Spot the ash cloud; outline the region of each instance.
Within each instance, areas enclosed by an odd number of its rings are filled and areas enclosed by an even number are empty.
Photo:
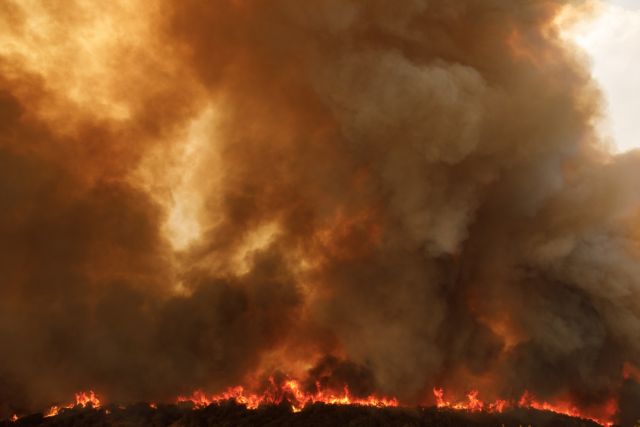
[[[633,394],[623,376],[623,364],[640,361],[640,292],[638,262],[639,154],[609,155],[594,128],[602,102],[583,55],[561,37],[554,20],[563,8],[581,2],[476,0],[340,1],[164,1],[154,4],[117,2],[104,14],[129,32],[85,39],[82,30],[99,14],[73,2],[68,10],[32,10],[13,1],[0,10],[14,48],[0,51],[0,261],[3,284],[0,290],[0,385],[0,410],[3,415],[65,399],[77,390],[92,388],[114,401],[163,400],[200,388],[213,392],[238,384],[258,384],[274,372],[323,381],[333,387],[351,380],[359,391],[397,396],[406,403],[429,403],[434,384],[464,394],[471,383],[484,397],[518,397],[526,390],[548,400],[568,398],[585,409],[624,395],[624,408]],[[177,181],[188,196],[199,196],[191,214],[198,231],[185,248],[173,247],[165,226],[178,204]],[[213,104],[215,118],[195,137],[193,123]],[[190,137],[198,140],[194,163],[178,161]],[[91,63],[74,60],[84,46],[76,39],[95,44]],[[33,37],[28,21],[44,15],[46,33]],[[24,52],[34,52],[50,60],[45,67]]]

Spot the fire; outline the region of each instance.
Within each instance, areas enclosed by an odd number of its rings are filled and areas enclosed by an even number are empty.
[[[502,413],[505,409],[516,408],[533,409],[543,411],[547,411],[569,416],[586,419],[597,423],[603,426],[612,426],[613,422],[609,419],[617,412],[617,406],[615,401],[608,402],[604,410],[608,419],[602,419],[590,416],[582,412],[574,405],[568,402],[561,401],[554,403],[538,400],[526,390],[517,402],[502,400],[486,403],[478,398],[479,394],[477,390],[473,390],[468,393],[466,401],[456,402],[451,402],[445,399],[443,388],[434,388],[433,392],[436,402],[437,408],[445,408],[457,410],[464,410],[472,412],[483,411],[494,413]]]
[[[201,391],[196,391],[190,397],[181,396],[176,400],[180,402],[191,402],[198,408],[230,400],[246,405],[250,409],[254,409],[262,405],[279,404],[285,401],[289,402],[293,411],[299,413],[307,404],[320,403],[335,405],[354,405],[380,407],[395,407],[399,404],[396,398],[378,397],[373,395],[363,398],[352,396],[347,385],[339,392],[324,390],[316,383],[316,392],[305,392],[297,380],[288,380],[278,387],[271,379],[271,386],[263,393],[248,392],[241,386],[232,387],[219,394],[208,396]]]
[[[77,406],[84,407],[90,406],[94,408],[99,408],[101,404],[100,400],[94,392],[95,391],[90,390],[89,392],[80,392],[75,394],[75,402],[60,406],[56,405],[50,407],[48,411],[45,413],[44,417],[52,417],[57,415],[63,409],[69,409],[73,408]]]
[[[467,401],[452,403],[444,399],[444,390],[440,388],[434,388],[433,391],[436,401],[436,406],[439,408],[448,408],[458,410],[465,410],[473,412],[485,411],[490,412],[503,412],[508,403],[503,400],[498,400],[494,402],[487,404],[478,398],[479,392],[476,390],[472,390],[466,395]]]
[[[289,379],[278,385],[271,377],[267,390],[258,393],[249,391],[242,386],[231,387],[218,394],[208,395],[199,389],[188,396],[178,396],[177,403],[191,403],[197,409],[229,401],[244,405],[249,409],[255,409],[263,405],[277,405],[287,402],[293,412],[300,412],[307,404],[320,403],[331,405],[353,405],[383,408],[400,406],[397,398],[380,397],[373,395],[358,397],[352,395],[347,385],[340,391],[322,389],[321,385],[316,383],[315,391],[305,391],[299,381]],[[528,390],[516,401],[509,401],[500,399],[490,402],[486,402],[480,399],[478,390],[471,390],[466,395],[466,400],[454,401],[446,399],[444,389],[435,387],[433,391],[437,408],[474,412],[501,413],[506,410],[518,408],[553,412],[559,414],[590,420],[604,426],[609,427],[614,424],[611,420],[617,411],[615,399],[610,401],[601,409],[606,419],[590,416],[568,401],[559,401],[552,403],[536,399]],[[101,399],[92,391],[75,393],[75,402],[64,405],[54,405],[45,413],[44,417],[55,417],[63,409],[78,407],[101,408]],[[15,413],[9,420],[16,422],[19,418]],[[157,403],[149,403],[150,408],[157,409]],[[106,410],[107,415],[111,412]]]

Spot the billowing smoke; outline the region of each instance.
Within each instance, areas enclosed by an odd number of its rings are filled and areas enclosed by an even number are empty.
[[[319,0],[113,1],[109,6],[69,0],[64,7],[48,2],[11,0],[0,6],[0,415],[43,406],[91,387],[111,401],[166,400],[198,388],[213,392],[238,384],[256,386],[268,376],[285,375],[336,388],[347,382],[355,392],[396,396],[404,403],[432,403],[431,387],[439,386],[462,394],[472,387],[488,398],[518,398],[525,390],[547,400],[566,399],[585,409],[622,398],[633,409],[630,375],[640,359],[640,154],[610,155],[595,126],[603,107],[584,54],[562,37],[559,14],[588,8],[586,3],[555,0]]]

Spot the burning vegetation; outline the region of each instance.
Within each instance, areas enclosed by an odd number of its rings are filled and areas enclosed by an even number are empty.
[[[403,409],[399,408],[370,408],[363,406],[328,405],[317,403],[307,406],[300,412],[293,412],[286,404],[273,406],[264,406],[251,410],[233,401],[226,401],[203,408],[194,408],[188,405],[161,405],[154,407],[144,404],[137,404],[124,407],[112,406],[105,408],[80,408],[67,409],[54,419],[44,418],[38,414],[12,421],[0,422],[3,427],[67,426],[86,425],[141,426],[218,426],[239,425],[254,426],[262,425],[277,426],[334,426],[339,425],[416,427],[453,426],[485,427],[502,426],[509,427],[532,426],[563,427],[598,427],[596,423],[552,413],[532,410],[518,410],[503,414],[477,413],[436,410],[432,408]]]
[[[176,404],[141,403],[127,406],[117,405],[102,406],[94,392],[76,394],[76,402],[67,405],[51,407],[45,414],[35,414],[24,417],[13,416],[8,420],[0,423],[4,427],[87,425],[168,426],[211,425],[304,425],[317,426],[354,425],[421,426],[429,427],[446,425],[459,426],[520,426],[524,424],[539,426],[587,427],[612,426],[610,422],[581,418],[578,414],[565,412],[562,408],[553,406],[538,408],[536,402],[520,400],[517,407],[511,407],[504,401],[486,407],[477,397],[477,392],[469,393],[467,403],[451,403],[443,401],[443,390],[434,389],[438,407],[399,408],[396,400],[379,399],[372,396],[365,399],[353,399],[346,388],[341,396],[319,391],[309,394],[300,391],[300,385],[290,380],[278,387],[272,384],[272,388],[260,395],[245,393],[242,387],[235,387],[218,395],[207,397],[201,392],[195,392],[192,397],[179,397]]]
[[[23,425],[121,421],[132,415],[146,422],[196,424],[229,415],[231,424],[260,419],[327,424],[331,418],[376,423],[506,425],[634,425],[640,416],[640,153],[611,154],[596,125],[605,108],[584,54],[563,36],[562,25],[598,10],[594,2],[575,0],[267,0],[115,0],[111,2],[6,0],[0,3],[0,207],[0,418]],[[77,390],[95,390],[64,404]]]
[[[237,417],[250,419],[261,424],[272,422],[285,424],[314,425],[322,424],[337,425],[346,422],[343,416],[354,416],[361,422],[377,425],[406,425],[408,419],[411,425],[434,426],[440,422],[455,423],[452,425],[520,425],[524,422],[538,426],[569,425],[613,427],[612,417],[617,413],[616,401],[611,401],[603,413],[610,417],[599,419],[590,417],[576,407],[566,402],[551,403],[538,401],[526,391],[517,402],[502,400],[484,403],[479,397],[477,390],[469,391],[466,401],[451,402],[445,399],[444,390],[434,387],[435,407],[399,407],[398,399],[373,396],[361,397],[352,396],[346,384],[341,392],[322,389],[318,382],[313,390],[305,390],[303,385],[294,380],[286,379],[279,383],[270,377],[267,388],[260,393],[249,392],[241,386],[232,387],[221,393],[210,396],[199,390],[188,396],[179,396],[174,404],[142,403],[130,406],[114,405],[104,408],[94,391],[76,393],[75,402],[50,407],[45,413],[21,417],[14,413],[4,424],[15,423],[22,426],[48,425],[48,418],[69,413],[51,424],[60,425],[79,422],[89,424],[116,424],[123,422],[135,425],[149,425],[152,416],[154,425],[188,425],[191,418],[207,418],[213,412],[218,422],[229,423],[239,422]],[[309,420],[309,413],[322,413],[320,421],[313,414]],[[305,411],[305,415],[297,418],[291,415]],[[140,420],[140,408],[147,417]],[[384,411],[390,408],[400,408],[396,412]],[[363,411],[364,408],[379,409],[380,413],[371,410]],[[249,413],[258,409],[262,412],[257,415]],[[336,407],[347,407],[360,409],[336,409]],[[200,411],[192,416],[188,411]],[[276,415],[276,420],[269,418]]]

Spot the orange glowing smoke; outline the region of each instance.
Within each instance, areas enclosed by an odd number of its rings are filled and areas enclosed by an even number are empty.
[[[640,368],[639,368],[635,365],[628,362],[623,365],[623,378],[626,379],[633,379],[636,381],[640,382]]]
[[[467,401],[455,402],[451,402],[445,399],[443,388],[434,388],[433,392],[436,402],[437,408],[445,408],[457,410],[464,410],[472,412],[483,411],[494,413],[502,413],[505,409],[516,408],[533,409],[552,412],[559,414],[590,420],[604,426],[610,426],[614,424],[611,420],[617,411],[617,406],[615,401],[608,402],[604,409],[606,419],[589,416],[582,412],[574,405],[569,402],[560,401],[553,403],[536,400],[527,390],[517,402],[509,402],[505,400],[497,400],[493,402],[486,403],[479,399],[477,390],[473,390],[467,394]]]
[[[380,397],[372,395],[362,398],[352,396],[346,384],[341,392],[322,390],[318,384],[315,392],[307,392],[302,389],[299,382],[294,380],[288,380],[278,387],[271,379],[271,387],[263,393],[248,392],[241,386],[232,387],[219,394],[208,396],[201,391],[196,391],[190,397],[181,396],[176,400],[180,402],[191,402],[198,408],[230,400],[246,405],[250,409],[254,409],[262,405],[277,405],[286,400],[290,403],[293,412],[299,412],[309,403],[322,403],[334,405],[355,405],[379,407],[398,407],[398,400],[394,398]]]
[[[64,405],[54,405],[45,413],[44,417],[52,417],[58,415],[61,409],[69,409],[73,408],[77,406],[84,407],[90,406],[94,408],[99,408],[101,404],[100,400],[93,391],[89,391],[88,393],[84,392],[80,392],[75,394],[75,402]]]

